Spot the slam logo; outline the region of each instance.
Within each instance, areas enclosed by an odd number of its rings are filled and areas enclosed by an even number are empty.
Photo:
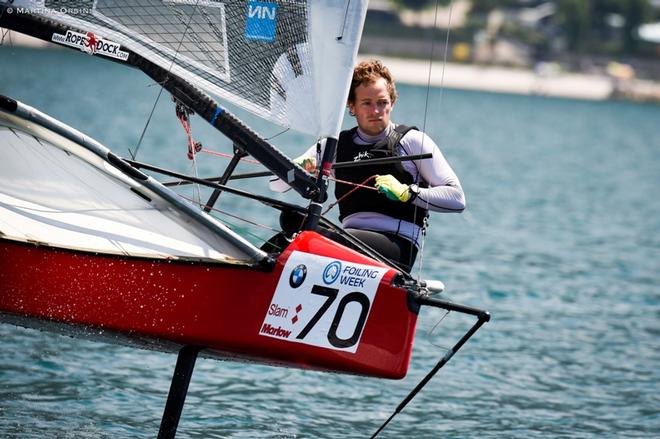
[[[276,23],[278,6],[274,3],[250,0],[247,6],[247,16],[245,34],[246,39],[251,40],[255,40],[267,42],[272,42],[275,38]]]
[[[52,34],[52,41],[64,45],[78,48],[82,51],[91,55],[97,54],[125,61],[128,59],[128,52],[122,51],[120,44],[109,41],[96,36],[92,31],[85,34],[77,32],[71,30],[67,30],[66,34]]]

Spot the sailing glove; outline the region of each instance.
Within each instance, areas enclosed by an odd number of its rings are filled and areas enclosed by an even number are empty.
[[[295,163],[304,169],[309,173],[313,174],[316,170],[316,159],[313,157],[309,157],[301,156],[295,159],[294,160],[294,164]]]
[[[411,193],[409,189],[409,185],[404,184],[398,181],[395,177],[390,174],[386,175],[381,175],[377,177],[375,187],[382,193],[386,195],[388,199],[395,201],[408,202],[411,197]]]

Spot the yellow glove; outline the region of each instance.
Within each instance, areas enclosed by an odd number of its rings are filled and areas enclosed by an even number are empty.
[[[293,160],[294,162],[295,163],[304,169],[309,173],[313,174],[316,170],[316,159],[313,157],[309,157],[301,156]]]
[[[390,174],[377,177],[375,186],[380,192],[385,194],[389,200],[407,202],[410,198],[409,186],[398,181],[395,177]]]

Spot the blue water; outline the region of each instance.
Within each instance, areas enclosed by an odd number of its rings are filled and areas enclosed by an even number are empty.
[[[659,138],[660,106],[622,102],[592,102],[432,89],[425,113],[426,88],[401,85],[394,120],[423,127],[438,142],[464,184],[469,208],[463,215],[433,215],[422,263],[422,277],[444,279],[450,299],[490,310],[493,317],[385,430],[382,438],[616,438],[657,437],[660,427],[660,146]],[[367,438],[473,321],[452,313],[435,328],[444,314],[436,309],[421,312],[410,372],[404,380],[390,381],[200,359],[195,370],[178,438]],[[157,430],[176,356],[88,341],[0,324],[0,436],[15,438],[152,438]],[[125,157],[136,146],[159,91],[144,74],[67,50],[46,52],[2,47],[0,51],[0,93],[20,99],[91,135]],[[188,172],[185,142],[168,97],[162,96],[141,144],[138,158]],[[230,143],[194,118],[194,134],[209,148],[228,151]],[[288,132],[272,139],[282,150],[295,155],[314,139]],[[260,207],[227,197],[227,206],[270,225],[277,223]],[[217,174],[227,161],[207,157],[199,170],[201,175]],[[263,136],[275,136],[279,130],[239,112]],[[263,189],[263,181],[247,183],[251,190]]]

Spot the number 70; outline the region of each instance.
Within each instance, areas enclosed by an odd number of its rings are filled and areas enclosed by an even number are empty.
[[[356,344],[359,338],[365,323],[370,306],[370,298],[363,293],[355,291],[344,295],[339,302],[333,319],[328,332],[327,338],[330,344],[338,348],[347,348]],[[298,334],[297,339],[304,339],[330,307],[336,299],[339,291],[340,290],[319,285],[314,285],[311,290],[311,294],[327,297],[324,302],[300,333]],[[353,302],[358,303],[361,307],[360,315],[356,322],[355,327],[351,336],[347,338],[340,338],[337,334],[337,330],[344,314],[347,305]]]

